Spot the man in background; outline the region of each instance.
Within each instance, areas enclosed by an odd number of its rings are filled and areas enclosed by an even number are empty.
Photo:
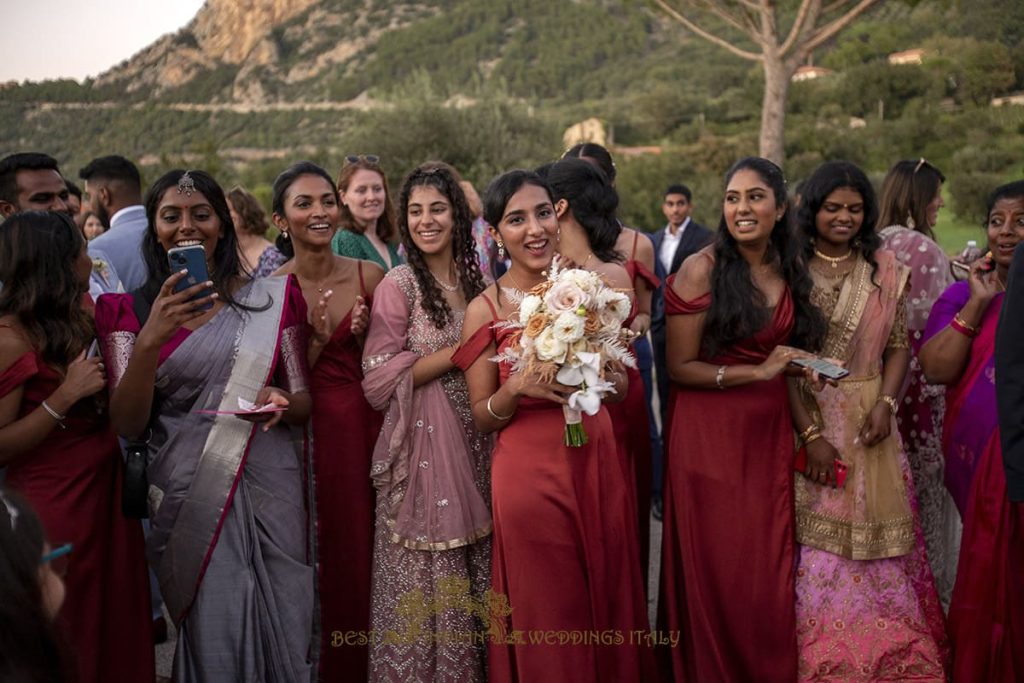
[[[9,155],[0,161],[0,216],[5,218],[18,211],[38,210],[63,212],[75,219],[69,200],[71,195],[55,159],[47,154],[29,152]],[[90,256],[93,260],[93,271],[91,276],[89,293],[94,300],[102,293],[119,291],[120,284],[116,270],[102,252],[94,253],[90,248]]]
[[[95,158],[78,173],[85,182],[85,192],[92,209],[104,224],[109,225],[109,230],[89,243],[90,255],[101,254],[110,261],[113,268],[120,276],[124,291],[130,292],[142,286],[149,275],[142,254],[142,242],[147,226],[145,211],[142,204],[141,179],[138,169],[132,162],[122,156],[113,155]]]
[[[693,207],[691,190],[684,184],[673,184],[665,190],[662,209],[667,221],[666,226],[651,235],[654,247],[656,274],[662,283],[652,296],[652,312],[651,329],[661,422],[661,442],[653,450],[654,483],[652,493],[652,505],[655,518],[662,519],[662,491],[666,426],[668,413],[669,381],[666,366],[666,327],[664,297],[667,278],[676,273],[685,259],[705,246],[712,240],[712,232],[692,220],[690,215]]]

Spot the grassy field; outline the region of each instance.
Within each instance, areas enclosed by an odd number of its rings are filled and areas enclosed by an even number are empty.
[[[938,219],[935,229],[937,240],[944,250],[951,255],[960,253],[965,247],[967,240],[972,239],[977,241],[979,247],[985,250],[986,238],[985,231],[978,225],[965,222],[954,216],[950,209],[944,208],[938,213]]]

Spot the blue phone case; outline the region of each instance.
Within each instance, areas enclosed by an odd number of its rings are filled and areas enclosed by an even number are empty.
[[[180,292],[202,282],[209,281],[205,250],[201,245],[173,248],[167,251],[168,260],[171,272],[175,273],[185,269],[189,270],[187,275],[176,283],[174,292]],[[191,299],[193,300],[210,294],[212,290],[206,289]],[[202,306],[203,311],[212,307],[212,301]]]

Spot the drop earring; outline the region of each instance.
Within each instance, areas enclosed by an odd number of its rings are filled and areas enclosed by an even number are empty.
[[[912,230],[914,230],[916,226],[916,223],[911,215],[908,211],[906,222],[906,227]]]
[[[498,248],[497,254],[499,262],[505,260],[505,249],[503,241],[498,241]]]

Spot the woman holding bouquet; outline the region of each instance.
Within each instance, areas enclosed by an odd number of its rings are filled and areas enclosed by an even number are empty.
[[[680,429],[671,429],[667,452],[659,628],[683,634],[680,647],[665,651],[667,676],[678,681],[794,681],[797,673],[796,625],[794,612],[793,433],[785,375],[789,362],[820,348],[826,330],[824,320],[809,301],[811,282],[792,231],[785,182],[781,169],[766,159],[751,157],[738,161],[727,174],[723,212],[715,242],[687,259],[666,292],[668,339],[667,368],[675,385],[670,415]]]
[[[584,268],[599,273],[611,287],[627,292],[634,300],[629,317],[623,322],[623,328],[630,328],[638,313],[630,272],[622,264],[624,255],[616,250],[617,241],[623,229],[614,215],[619,202],[617,193],[602,170],[582,159],[566,158],[550,166],[547,176],[560,228],[559,253]],[[619,451],[637,510],[639,547],[642,572],[646,585],[650,540],[651,457],[648,414],[641,375],[637,368],[627,368],[628,392],[624,400],[608,406]]]
[[[370,650],[370,681],[456,681],[482,683],[486,680],[485,647],[474,635],[484,631],[487,616],[464,608],[465,604],[483,605],[489,582],[491,517],[489,511],[490,437],[479,433],[473,424],[465,378],[452,362],[467,304],[484,289],[472,234],[473,218],[453,168],[433,161],[414,170],[405,181],[400,194],[399,234],[409,261],[390,270],[377,290],[363,360],[363,387],[372,406],[387,412],[373,455],[371,475],[377,494],[371,625],[376,636]],[[409,619],[409,608],[423,608],[424,618]]]
[[[512,372],[509,362],[493,363],[490,359],[497,353],[516,349],[520,337],[501,321],[518,318],[518,305],[523,293],[543,282],[558,247],[558,218],[548,190],[537,175],[517,169],[494,180],[485,195],[485,216],[501,252],[507,251],[512,264],[508,272],[469,305],[463,330],[463,345],[453,360],[465,369],[474,419],[481,432],[498,432],[492,460],[492,501],[494,524],[492,587],[497,599],[491,620],[489,675],[491,681],[640,681],[652,678],[650,657],[641,639],[630,633],[648,628],[635,540],[635,514],[624,472],[618,460],[612,425],[605,407],[581,419],[589,440],[581,447],[562,446],[566,425],[563,407],[573,389],[555,381],[549,372]],[[558,642],[558,633],[579,632],[588,636],[580,642]],[[625,395],[625,374],[609,372],[620,397]],[[556,353],[557,338],[541,336]],[[574,308],[571,291],[561,301]]]

